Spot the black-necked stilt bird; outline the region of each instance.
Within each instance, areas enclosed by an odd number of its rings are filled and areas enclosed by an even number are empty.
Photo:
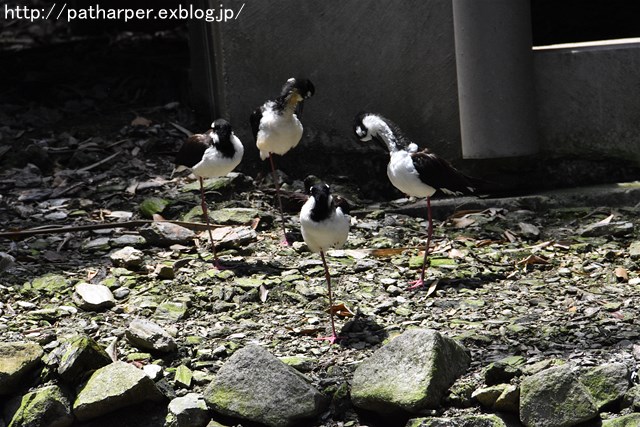
[[[362,112],[355,117],[354,132],[361,141],[377,140],[387,146],[390,154],[390,158],[387,168],[387,174],[392,184],[401,191],[409,196],[426,197],[428,214],[428,231],[424,257],[420,278],[411,285],[410,289],[415,289],[424,285],[424,276],[433,230],[430,199],[433,194],[439,190],[446,194],[458,195],[465,194],[471,194],[475,191],[470,178],[464,175],[445,160],[426,149],[419,150],[418,146],[405,136],[397,125],[379,114]]]
[[[303,206],[300,213],[301,232],[304,240],[312,252],[319,252],[323,263],[328,290],[329,300],[329,308],[332,333],[331,337],[322,337],[317,339],[326,340],[333,344],[339,339],[336,333],[334,319],[331,279],[324,252],[331,248],[339,248],[347,241],[350,224],[350,219],[346,202],[338,204],[331,194],[329,186],[323,183],[313,185],[310,190],[310,197]]]
[[[211,129],[204,133],[191,135],[182,145],[175,159],[176,167],[175,172],[189,167],[194,175],[199,178],[201,197],[201,205],[206,221],[214,259],[215,266],[220,267],[212,234],[210,222],[205,195],[203,178],[207,178],[225,176],[238,166],[244,153],[244,148],[240,140],[235,135],[229,122],[223,119],[217,119],[211,124]]]
[[[269,157],[280,212],[284,237],[283,244],[288,244],[283,207],[273,158],[274,154],[283,155],[298,144],[303,134],[303,127],[298,116],[302,109],[302,105],[304,100],[313,96],[315,89],[313,85],[308,79],[300,78],[289,78],[283,87],[280,95],[274,100],[269,100],[253,112],[250,118],[253,133],[262,161]]]

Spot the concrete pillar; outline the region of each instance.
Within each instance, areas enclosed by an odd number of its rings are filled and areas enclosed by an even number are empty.
[[[523,156],[534,154],[539,150],[536,134],[535,111],[530,5],[530,0],[453,0],[456,61],[463,158],[475,159]]]

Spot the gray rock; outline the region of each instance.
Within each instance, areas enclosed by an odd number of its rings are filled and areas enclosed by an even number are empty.
[[[628,253],[631,258],[635,260],[640,259],[640,241],[633,241],[629,246],[629,248]]]
[[[111,240],[111,247],[124,247],[128,246],[139,247],[146,245],[146,240],[142,236],[135,234],[124,234]]]
[[[122,267],[126,268],[130,270],[138,270],[143,265],[144,259],[144,253],[141,251],[130,246],[127,246],[123,248],[112,252],[109,256],[114,266],[118,267]]]
[[[0,343],[0,396],[14,393],[17,386],[21,385],[25,376],[37,367],[41,361],[43,354],[43,350],[41,346],[35,343],[21,342],[10,342],[6,343]]]
[[[520,390],[518,386],[511,384],[505,388],[501,394],[496,400],[493,406],[493,410],[501,412],[519,413],[519,408]]]
[[[88,311],[98,311],[114,307],[116,303],[115,299],[109,288],[103,285],[98,285],[86,283],[80,283],[75,286],[75,292],[73,296],[74,302],[82,309]]]
[[[194,232],[186,228],[176,224],[165,222],[155,222],[148,226],[142,227],[139,231],[140,233],[150,245],[161,246],[169,246],[175,244],[181,244],[185,245],[191,243],[195,236]]]
[[[354,406],[384,414],[390,414],[400,410],[415,413],[425,409],[437,408],[446,391],[457,378],[469,368],[470,358],[465,349],[456,342],[432,330],[413,329],[405,332],[375,352],[371,357],[360,364],[353,376],[351,395]]]
[[[483,407],[491,409],[502,394],[508,386],[508,384],[499,384],[475,390],[472,394],[472,398],[478,401]]]
[[[236,227],[221,227],[217,228],[212,231],[212,236],[217,246],[224,247],[234,248],[241,247],[257,240],[257,232],[250,227],[246,226],[240,226]]]
[[[168,408],[167,421],[164,427],[201,427],[206,426],[210,418],[207,405],[204,399],[201,395],[194,393],[190,393],[182,397],[178,397],[170,401]]]
[[[525,359],[521,356],[509,356],[491,363],[484,371],[484,375],[485,383],[490,386],[505,383],[509,383],[512,378],[521,375],[521,369],[525,362]]]
[[[523,238],[531,240],[539,238],[540,234],[540,229],[536,226],[532,224],[528,223],[521,222],[518,223],[519,229],[519,233]]]
[[[405,427],[509,427],[502,419],[495,415],[470,415],[453,418],[441,418],[437,417],[421,418],[412,419],[408,421]]]
[[[163,353],[168,353],[176,350],[177,346],[176,342],[162,327],[155,323],[144,319],[134,319],[130,324],[126,332],[126,337],[133,346],[139,349],[153,351]]]
[[[110,249],[110,238],[106,237],[101,237],[85,242],[82,246],[82,250],[87,251],[105,251]]]
[[[102,367],[112,363],[111,359],[104,349],[103,349],[91,338],[87,336],[76,336],[68,341],[65,346],[66,348],[62,355],[57,369],[58,373],[63,380],[76,384],[83,380],[85,376]]]
[[[8,254],[4,252],[0,252],[0,272],[8,271],[14,267],[15,263],[15,258],[9,254]]]
[[[15,413],[8,427],[66,427],[71,425],[75,419],[71,411],[71,406],[68,396],[57,386],[54,385],[41,388],[26,394],[22,397],[19,409]]]
[[[156,381],[160,380],[163,376],[163,370],[162,366],[155,364],[148,364],[143,366],[143,370],[148,377],[155,381]]]
[[[188,307],[187,303],[178,301],[165,301],[158,306],[153,316],[154,319],[166,321],[173,322],[183,319],[186,315]]]
[[[324,396],[308,383],[304,377],[292,368],[284,364],[260,346],[248,346],[235,352],[219,370],[214,380],[205,390],[204,397],[210,408],[221,414],[262,423],[272,427],[287,427],[302,419],[317,416],[327,404]]]
[[[610,363],[581,371],[579,378],[583,385],[589,390],[595,401],[600,411],[617,403],[621,400],[630,387],[630,381],[628,367],[623,363]]]
[[[218,224],[233,225],[249,225],[256,218],[266,218],[269,222],[272,220],[272,216],[265,212],[252,208],[223,208],[212,211],[210,215],[214,223]]]
[[[594,418],[599,414],[597,405],[588,389],[580,382],[574,368],[570,363],[562,366],[550,368],[523,379],[521,384],[520,407],[520,418],[525,427],[570,427]]]
[[[114,362],[96,371],[80,391],[73,405],[73,412],[80,421],[84,421],[99,417],[125,407],[133,405],[146,401],[162,401],[164,397],[157,388],[154,383],[142,370],[124,362]]]
[[[623,398],[621,406],[624,408],[629,408],[632,410],[637,412],[640,411],[640,385],[635,385],[628,390],[625,394]]]
[[[69,282],[63,275],[53,274],[50,273],[33,279],[31,283],[27,287],[27,289],[33,289],[33,290],[50,294],[57,293],[62,293],[66,291],[70,286]]]
[[[636,413],[635,413],[611,419],[605,420],[602,423],[601,427],[635,427],[640,426],[640,414]]]
[[[579,233],[582,237],[593,237],[612,236],[621,237],[632,233],[634,228],[633,223],[629,222],[615,221],[607,223],[597,223],[589,225],[580,230]]]

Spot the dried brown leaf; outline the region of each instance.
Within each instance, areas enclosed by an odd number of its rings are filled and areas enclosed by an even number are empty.
[[[142,126],[147,127],[151,125],[152,121],[146,118],[141,116],[137,116],[132,120],[131,125],[132,126]]]
[[[629,279],[627,270],[623,267],[616,267],[614,271],[614,273],[617,279],[622,282],[627,282]]]
[[[466,216],[464,217],[458,218],[454,218],[452,221],[453,226],[458,229],[465,228],[466,228],[476,223],[475,219]]]
[[[526,265],[541,264],[549,264],[549,261],[542,257],[532,254],[517,262],[517,265],[523,265],[528,266]]]
[[[333,305],[330,309],[332,313],[338,316],[343,317],[351,317],[355,316],[355,312],[354,314],[344,303],[340,303],[340,304]]]
[[[429,287],[429,288],[426,295],[427,297],[433,294],[435,291],[439,282],[437,279],[433,281]]]

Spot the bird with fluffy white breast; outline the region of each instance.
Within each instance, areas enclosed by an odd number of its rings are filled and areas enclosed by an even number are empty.
[[[289,243],[286,232],[286,226],[273,154],[283,155],[300,143],[303,132],[303,127],[299,117],[302,110],[303,101],[314,95],[315,89],[313,85],[307,78],[290,78],[284,85],[279,96],[273,100],[269,100],[255,110],[250,117],[250,121],[254,137],[262,160],[269,158],[275,187],[277,200],[280,213],[285,244]]]
[[[363,112],[356,116],[353,129],[355,134],[360,141],[366,142],[374,140],[380,142],[388,149],[390,157],[387,169],[387,175],[393,185],[407,195],[417,197],[426,197],[427,205],[428,231],[420,278],[413,283],[409,289],[414,289],[424,285],[425,270],[428,257],[433,230],[430,199],[438,190],[446,194],[457,195],[474,193],[473,179],[465,175],[456,169],[449,163],[427,149],[420,150],[418,145],[408,139],[396,124],[379,114]]]
[[[204,178],[225,176],[238,166],[243,156],[244,148],[240,140],[235,135],[229,122],[223,119],[217,119],[211,124],[211,129],[204,133],[191,135],[183,144],[176,156],[175,162],[177,166],[174,171],[190,168],[194,175],[199,178],[202,210],[205,218],[212,248],[214,265],[220,269],[220,265],[212,235],[204,188]]]
[[[324,268],[328,292],[332,335],[327,337],[320,337],[319,340],[327,340],[332,344],[341,338],[336,333],[334,318],[331,278],[326,260],[325,253],[329,248],[341,248],[347,240],[350,224],[350,218],[348,214],[348,206],[343,199],[338,204],[332,195],[328,185],[321,183],[310,188],[310,197],[301,209],[300,216],[301,232],[304,240],[310,250],[320,254]]]

